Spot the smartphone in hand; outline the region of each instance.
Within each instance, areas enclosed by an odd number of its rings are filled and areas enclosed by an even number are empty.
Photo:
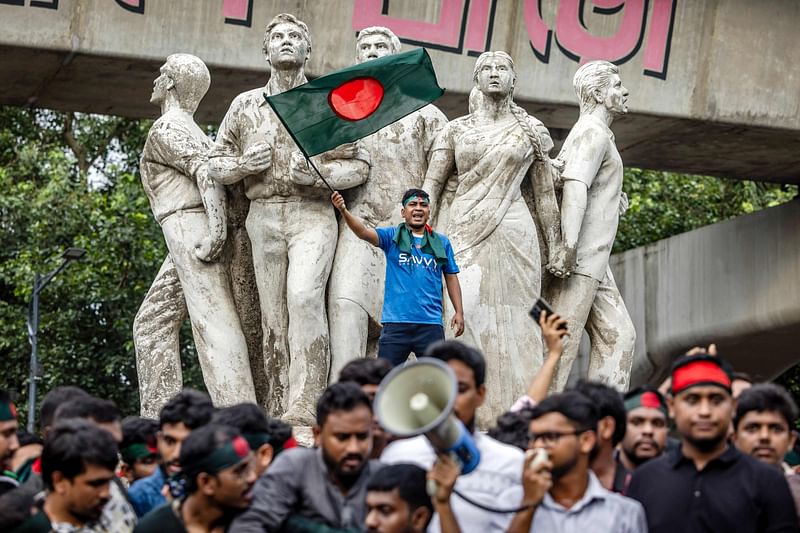
[[[549,315],[547,316],[554,314],[554,312],[550,306],[545,300],[539,297],[529,312],[529,314],[538,326],[540,317],[542,311],[544,311]],[[566,323],[560,325],[558,329],[566,330],[567,328]]]

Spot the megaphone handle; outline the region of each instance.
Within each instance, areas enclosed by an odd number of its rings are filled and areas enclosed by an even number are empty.
[[[426,484],[426,491],[429,496],[433,499],[436,495],[438,491],[439,485],[435,480],[431,479],[427,479]],[[459,470],[459,476],[463,468],[463,464],[459,457],[454,452],[450,452],[446,455],[455,463]]]

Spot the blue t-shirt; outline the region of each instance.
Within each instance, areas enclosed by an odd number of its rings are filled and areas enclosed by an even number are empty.
[[[383,309],[381,323],[442,324],[443,318],[442,295],[442,274],[457,274],[459,270],[454,258],[452,247],[448,239],[441,234],[437,234],[443,243],[448,262],[443,268],[437,265],[434,255],[423,253],[420,249],[422,237],[413,237],[412,254],[401,252],[394,241],[397,227],[375,228],[378,235],[380,248],[384,251],[386,258],[386,270]]]

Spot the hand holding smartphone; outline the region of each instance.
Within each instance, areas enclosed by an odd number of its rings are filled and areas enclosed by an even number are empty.
[[[543,310],[546,312],[548,317],[553,315],[554,311],[546,301],[540,297],[537,300],[529,312],[529,314],[537,325],[540,323],[540,316]],[[561,323],[557,329],[562,330],[568,329],[566,323]]]

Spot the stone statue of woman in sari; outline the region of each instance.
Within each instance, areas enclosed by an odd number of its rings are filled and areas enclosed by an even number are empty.
[[[449,236],[459,265],[465,316],[464,342],[481,350],[486,359],[486,399],[478,414],[478,426],[487,427],[520,396],[543,362],[543,347],[540,330],[529,318],[528,311],[541,292],[542,265],[548,263],[547,250],[552,249],[559,238],[559,213],[553,186],[555,170],[547,154],[554,146],[546,127],[511,101],[516,77],[512,58],[506,52],[486,52],[478,58],[474,71],[475,88],[470,96],[470,113],[447,124],[435,142],[424,186],[436,206],[445,182],[455,168],[457,179],[456,189],[448,209],[444,233]],[[521,190],[527,179],[532,193],[530,210]],[[454,310],[448,308],[446,312],[448,321]]]

